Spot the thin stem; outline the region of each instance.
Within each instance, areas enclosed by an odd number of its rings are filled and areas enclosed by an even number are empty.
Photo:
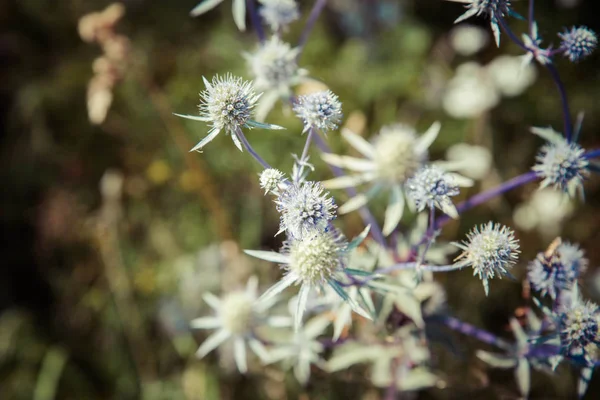
[[[300,49],[299,57],[301,52],[302,52],[310,34],[315,24],[323,9],[326,4],[327,0],[316,0],[300,38],[298,45]]]
[[[528,52],[529,52],[529,49],[525,45],[512,31],[504,19],[501,15],[497,15],[496,18],[498,20],[499,24],[502,29],[512,41],[524,50]]]
[[[242,131],[239,127],[237,127],[235,133],[238,138],[249,153],[253,156],[255,160],[261,164],[265,169],[269,169],[272,168],[265,160],[260,157],[252,147],[244,135]]]
[[[482,204],[499,195],[537,179],[537,175],[534,171],[530,171],[514,178],[486,191],[480,193],[458,204],[456,208],[459,214],[460,214],[478,205]],[[436,227],[439,228],[445,224],[451,219],[447,216],[443,214],[436,222]]]
[[[529,2],[528,17],[529,29],[530,35],[533,31],[534,17],[534,0],[530,0]]]
[[[261,21],[254,3],[254,0],[246,0],[247,8],[254,28],[258,38],[262,44],[265,40],[265,36]]]
[[[361,216],[365,225],[370,225],[371,227],[370,231],[375,239],[383,248],[387,248],[386,242],[380,227],[376,220],[370,211],[365,205],[358,210]],[[331,150],[327,144],[319,134],[313,135],[313,136],[313,138],[315,143],[323,153],[331,153]],[[335,166],[329,165],[330,169],[336,177],[343,176],[345,172],[340,168]],[[357,196],[357,191],[351,187],[346,189],[347,194],[351,197]]]
[[[573,126],[571,118],[568,100],[566,91],[558,72],[553,64],[550,63],[545,65],[549,72],[558,89],[561,101],[563,113],[564,121],[564,131],[566,136],[567,142],[572,142],[572,130]]]
[[[592,159],[598,157],[600,157],[600,149],[597,149],[586,152],[584,155],[584,158],[588,159]]]
[[[461,321],[455,318],[451,317],[442,317],[438,319],[446,325],[452,329],[462,333],[466,335],[471,336],[485,343],[496,346],[503,349],[508,350],[511,348],[510,344],[499,338],[490,332],[480,329],[470,324]]]

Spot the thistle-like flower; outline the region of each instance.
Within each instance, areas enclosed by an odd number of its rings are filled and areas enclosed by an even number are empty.
[[[427,207],[431,209],[437,207],[452,218],[458,218],[458,213],[450,197],[455,196],[459,194],[459,185],[454,176],[435,165],[427,165],[416,172],[414,176],[406,181],[407,197],[414,202],[418,211],[422,211]],[[464,183],[473,183],[468,180]]]
[[[583,148],[574,142],[567,142],[561,135],[549,128],[531,128],[531,132],[549,141],[540,150],[536,158],[537,163],[532,169],[543,179],[540,186],[542,188],[551,186],[566,193],[571,197],[575,197],[578,192],[583,197],[583,181],[590,174],[588,169],[589,163],[588,159],[584,157],[585,152]]]
[[[245,19],[246,17],[246,0],[233,0],[232,10],[234,21],[237,27],[242,31],[244,31],[246,27]],[[224,0],[202,0],[199,4],[194,7],[190,13],[191,16],[194,17],[199,16],[209,11],[219,5]]]
[[[487,15],[490,19],[490,25],[497,45],[499,48],[500,37],[499,19],[506,15],[512,14],[510,0],[448,0],[454,2],[465,3],[467,8],[466,12],[456,19],[454,23],[458,23],[474,16]]]
[[[598,44],[598,39],[596,33],[590,29],[584,26],[579,27],[573,27],[569,30],[558,34],[561,39],[561,43],[559,49],[563,55],[573,62],[577,62],[582,60],[590,55],[594,51]]]
[[[519,252],[519,245],[514,236],[514,232],[509,228],[500,224],[496,224],[491,222],[474,228],[467,236],[467,240],[460,243],[452,243],[464,251],[455,259],[455,266],[459,269],[470,265],[473,269],[473,276],[477,275],[482,281],[486,295],[487,296],[489,292],[489,284],[488,280],[494,278],[497,274],[500,278],[504,275],[508,275],[510,269],[514,266],[517,261]]]
[[[343,235],[332,226],[325,230],[315,232],[311,235],[296,239],[287,240],[279,253],[264,251],[245,250],[246,253],[254,257],[281,264],[286,273],[282,279],[263,294],[259,301],[268,301],[274,296],[293,284],[300,285],[296,311],[294,315],[294,326],[296,331],[299,329],[311,289],[320,289],[327,284],[344,300],[349,303],[353,310],[366,318],[372,318],[354,300],[349,297],[341,284],[346,274],[353,274],[353,270],[346,269],[348,252],[357,246],[366,236],[368,228],[356,239],[349,245]]]
[[[290,88],[303,81],[307,74],[306,70],[298,68],[297,59],[300,49],[291,47],[288,43],[282,41],[276,35],[264,43],[253,53],[245,53],[244,56],[247,60],[249,64],[251,72],[255,79],[255,86],[258,90],[265,91],[257,105],[256,110],[257,121],[263,121],[267,114],[273,107],[276,101],[281,98],[289,98],[292,93]]]
[[[223,130],[230,134],[237,148],[242,152],[242,145],[238,136],[238,130],[242,127],[252,128],[256,127],[268,129],[284,129],[279,126],[259,123],[251,119],[252,111],[261,95],[256,95],[251,82],[245,81],[228,73],[225,77],[215,76],[211,82],[203,78],[206,88],[200,95],[201,101],[199,106],[200,116],[196,116],[176,114],[175,115],[188,119],[213,123],[208,135],[197,144],[191,151],[199,150],[212,140]]]
[[[564,354],[575,361],[587,366],[593,365],[594,360],[589,357],[597,355],[597,349],[600,344],[600,335],[599,331],[600,323],[600,315],[598,305],[590,301],[584,302],[579,296],[578,291],[572,297],[570,302],[561,305],[558,318],[561,347]]]
[[[215,312],[215,316],[198,318],[191,321],[190,326],[196,329],[217,329],[217,331],[208,337],[195,353],[200,359],[229,339],[233,341],[235,361],[239,371],[244,374],[247,370],[246,349],[246,343],[256,355],[264,361],[268,359],[267,351],[259,340],[254,337],[254,329],[260,325],[265,323],[269,325],[268,319],[263,316],[264,312],[273,305],[273,302],[256,302],[258,281],[256,277],[250,277],[245,290],[235,291],[227,294],[224,298],[220,299],[210,293],[204,293],[203,298]]]
[[[548,294],[552,299],[556,299],[558,295],[562,290],[569,289],[580,275],[587,269],[588,261],[584,256],[583,252],[576,244],[564,243],[558,238],[546,251],[538,254],[535,260],[530,263],[528,267],[528,279],[534,289],[541,292],[542,296]]]
[[[265,196],[267,193],[278,194],[280,184],[284,181],[284,174],[280,171],[273,168],[269,168],[264,170],[260,173],[259,182],[261,188],[265,190]]]
[[[269,25],[272,30],[276,32],[286,28],[291,23],[300,17],[297,4],[295,0],[258,0],[262,5],[259,12],[265,23]]]
[[[281,214],[280,227],[279,233],[286,231],[291,238],[299,239],[303,237],[312,235],[316,231],[323,231],[336,216],[335,211],[337,207],[329,192],[324,192],[323,186],[318,182],[310,182],[295,183],[288,185],[279,195],[276,201],[277,209]]]
[[[343,117],[341,105],[338,96],[329,90],[316,92],[305,95],[298,96],[293,108],[296,115],[303,121],[304,125],[303,133],[307,131],[311,128],[319,130],[326,134],[329,131],[337,129]]]
[[[322,158],[329,164],[356,172],[355,175],[339,177],[323,182],[326,188],[335,189],[351,187],[371,182],[373,186],[364,194],[357,195],[340,207],[339,212],[343,214],[356,210],[363,206],[384,188],[389,188],[391,192],[384,223],[383,233],[388,236],[395,228],[402,217],[405,201],[403,191],[407,180],[412,177],[428,158],[427,149],[435,139],[440,129],[440,125],[437,121],[422,136],[418,136],[413,128],[406,125],[399,124],[383,127],[372,143],[367,142],[364,138],[348,130],[342,132],[343,137],[358,151],[363,155],[365,159],[323,153]]]

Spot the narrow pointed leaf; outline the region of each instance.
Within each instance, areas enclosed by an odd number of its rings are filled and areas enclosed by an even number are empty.
[[[203,0],[191,10],[190,15],[190,16],[195,17],[200,15],[214,8],[222,2],[224,0]]]
[[[249,127],[254,128],[258,128],[272,130],[284,130],[287,129],[278,125],[259,122],[254,120],[248,120],[246,123]]]
[[[253,257],[272,262],[283,264],[287,264],[289,261],[289,257],[285,255],[275,252],[271,251],[249,250],[244,250],[244,254],[245,253]]]
[[[246,18],[246,0],[233,0],[232,10],[233,14],[234,21],[239,30],[245,31],[246,27],[245,16]]]

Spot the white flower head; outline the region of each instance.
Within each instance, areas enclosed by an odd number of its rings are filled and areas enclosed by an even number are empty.
[[[280,185],[284,179],[284,173],[274,168],[267,168],[260,173],[259,182],[261,188],[265,190],[265,195],[268,193],[277,194]]]
[[[233,340],[235,361],[239,371],[244,374],[247,370],[246,351],[246,343],[264,362],[267,353],[260,341],[254,337],[253,330],[264,321],[263,314],[273,303],[257,303],[257,288],[258,282],[256,277],[251,277],[248,281],[246,289],[230,292],[220,299],[210,293],[205,293],[203,298],[215,312],[215,316],[198,318],[191,321],[190,326],[196,329],[216,329],[216,331],[206,339],[195,354],[201,358],[222,344],[229,339]]]
[[[276,90],[282,93],[288,93],[290,87],[298,83],[302,75],[305,75],[306,71],[299,69],[296,60],[299,52],[299,48],[292,48],[289,44],[282,41],[276,36],[273,36],[261,45],[256,52],[243,54],[249,63],[251,72],[255,79],[254,83],[257,90]]]
[[[391,192],[382,233],[388,235],[393,231],[402,217],[405,201],[403,192],[405,183],[421,167],[428,157],[428,149],[439,133],[441,125],[436,121],[423,135],[418,136],[414,128],[401,124],[397,124],[383,127],[371,144],[360,136],[348,130],[343,130],[342,135],[353,147],[363,155],[365,159],[327,154],[321,156],[329,164],[354,171],[355,175],[338,177],[324,182],[325,187],[332,189],[346,188],[360,185],[366,183],[374,184],[366,193],[357,195],[340,207],[339,212],[343,214],[356,210],[363,206],[383,188],[389,188]]]
[[[536,81],[537,73],[535,67],[530,64],[523,65],[523,61],[521,57],[503,55],[497,57],[488,64],[486,68],[499,93],[507,97],[514,97],[521,94]]]
[[[455,196],[459,194],[459,187],[452,175],[436,165],[427,165],[416,172],[414,176],[408,180],[406,184],[407,190],[407,195],[415,204],[418,211],[423,211],[427,206],[431,209],[437,207],[445,213],[453,218],[458,218],[458,213],[450,197]]]
[[[285,28],[292,22],[298,19],[300,15],[299,13],[297,4],[295,0],[258,0],[262,5],[259,12],[265,23],[269,25],[274,32],[278,31],[283,28]]]
[[[460,24],[453,28],[450,33],[450,44],[457,53],[463,56],[470,56],[475,54],[484,48],[489,41],[489,34],[482,28],[474,25],[464,24]]]
[[[473,275],[477,275],[482,281],[486,295],[487,296],[489,292],[489,285],[488,280],[494,278],[497,274],[501,279],[502,275],[507,275],[509,270],[515,265],[518,259],[519,249],[519,245],[514,236],[514,232],[509,228],[500,224],[495,224],[491,222],[474,228],[467,236],[467,240],[460,243],[452,243],[464,251],[455,259],[457,267],[461,268],[470,265],[473,269]]]
[[[531,128],[532,132],[548,140],[548,143],[541,148],[536,158],[536,164],[532,169],[543,179],[540,187],[544,188],[548,186],[552,186],[556,189],[567,193],[570,197],[574,197],[578,193],[583,196],[583,182],[589,174],[588,166],[589,162],[584,156],[585,150],[576,143],[567,141],[556,133],[550,129],[536,128]]]
[[[500,100],[500,96],[494,82],[490,76],[486,68],[475,62],[468,62],[458,66],[455,75],[448,83],[442,99],[442,106],[445,112],[454,118],[471,118],[476,117],[496,106]]]
[[[341,103],[337,95],[328,90],[298,96],[293,108],[296,114],[304,123],[304,132],[308,131],[311,127],[326,133],[329,131],[337,129],[343,117]]]
[[[327,226],[336,216],[335,211],[337,207],[329,192],[324,192],[323,186],[318,182],[313,182],[306,182],[289,184],[286,188],[281,191],[276,201],[278,211],[281,213],[280,229],[278,233],[285,231],[293,238],[300,238],[311,235],[316,231],[324,230]]]
[[[600,311],[598,305],[590,301],[582,301],[577,293],[572,301],[563,303],[560,308],[558,317],[559,325],[560,340],[563,352],[568,356],[584,364],[590,364],[591,359],[590,355],[595,356],[598,352],[598,345],[600,345]]]

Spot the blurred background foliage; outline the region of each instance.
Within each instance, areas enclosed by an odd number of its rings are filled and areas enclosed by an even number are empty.
[[[274,268],[254,263],[239,254],[239,248],[276,248],[282,238],[273,238],[279,221],[270,199],[263,197],[257,181],[258,166],[221,135],[200,154],[187,152],[208,131],[204,124],[175,119],[171,112],[194,113],[203,77],[228,72],[250,78],[241,53],[257,47],[253,32],[240,33],[234,26],[227,2],[199,19],[187,16],[195,0],[162,1],[124,0],[126,13],[114,27],[124,39],[118,77],[111,83],[112,103],[101,124],[90,124],[86,102],[94,61],[104,51],[96,44],[83,42],[77,31],[80,19],[88,13],[103,10],[110,2],[98,0],[6,0],[0,3],[0,116],[2,124],[1,174],[2,267],[0,271],[0,399],[61,399],[380,399],[381,393],[348,374],[327,375],[316,370],[308,388],[301,388],[276,367],[263,368],[264,375],[237,376],[229,364],[212,356],[199,362],[194,356],[198,339],[187,327],[188,321],[206,311],[200,296],[205,291],[221,292],[237,286],[253,273],[259,273],[263,285],[278,275]],[[452,119],[439,106],[444,86],[460,63],[473,59],[485,64],[500,54],[518,54],[518,49],[504,38],[500,50],[491,45],[472,58],[455,54],[447,38],[453,21],[462,11],[460,5],[439,0],[331,0],[310,38],[299,64],[314,78],[327,84],[343,101],[346,125],[367,136],[393,121],[415,124],[421,132],[435,120],[442,120],[442,131],[432,149],[432,159],[442,158],[449,145],[462,142],[486,146],[493,154],[492,172],[464,197],[517,175],[530,167],[540,140],[528,133],[528,126],[550,126],[562,131],[562,118],[556,89],[544,70],[539,69],[537,82],[520,97],[502,100],[501,105],[472,119]],[[458,353],[435,347],[437,369],[446,381],[445,388],[431,389],[411,399],[518,398],[511,372],[489,370],[471,354],[481,344],[455,335]],[[489,298],[484,298],[479,282],[464,271],[439,276],[447,290],[450,309],[463,320],[509,338],[507,320],[524,303],[519,282],[495,281]],[[600,58],[597,54],[579,65],[558,61],[575,112],[586,111],[581,142],[586,149],[600,146],[598,131],[600,124]],[[585,288],[594,296],[594,267],[600,263],[600,204],[598,180],[587,182],[585,203],[579,203],[563,225],[562,237],[582,244],[592,265]],[[287,131],[252,130],[248,135],[256,150],[273,165],[287,172],[292,165],[290,153],[299,152],[304,141],[300,122],[278,103],[268,121],[285,126]],[[513,226],[513,211],[536,191],[535,185],[527,185],[468,213],[443,231],[445,239],[458,240],[472,225],[492,219]],[[572,8],[564,1],[536,2],[542,35],[549,38],[566,26],[583,23],[600,32],[595,2],[584,0]],[[574,392],[575,378],[566,371],[560,379],[534,374],[532,398],[567,398]],[[536,230],[520,231],[523,256],[516,274],[522,278],[527,261],[551,242]],[[300,1],[304,16],[284,37],[292,43],[297,41],[312,1]],[[362,230],[360,218],[353,214],[339,219],[348,237]],[[316,178],[325,179],[331,175],[315,153]],[[328,141],[337,152],[349,150],[336,133]],[[587,398],[597,398],[600,386],[596,376]],[[525,2],[516,2],[517,10],[525,14]],[[383,200],[373,210],[382,217]],[[485,20],[472,20],[476,24],[488,28]],[[525,24],[513,20],[518,33]]]

